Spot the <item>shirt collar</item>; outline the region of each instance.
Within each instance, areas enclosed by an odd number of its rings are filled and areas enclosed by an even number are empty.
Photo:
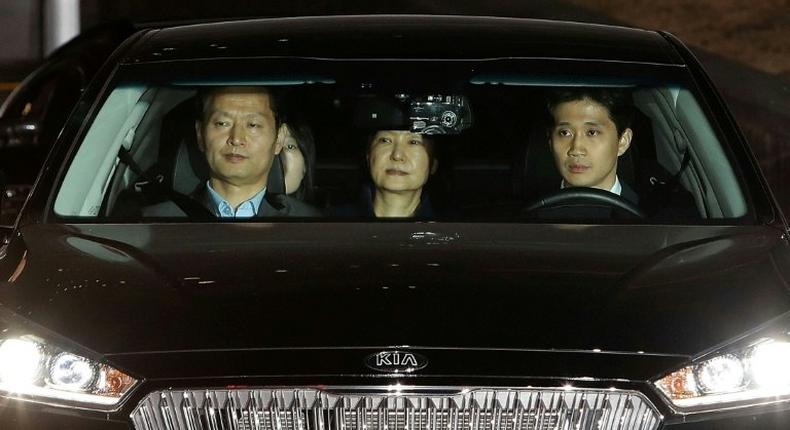
[[[622,192],[622,186],[619,180],[618,176],[615,177],[615,182],[609,191],[619,196]],[[562,189],[566,188],[566,184],[564,180],[562,180],[561,183],[561,189]]]
[[[615,182],[610,190],[610,192],[615,193],[613,194],[621,195],[622,191],[622,186],[619,180],[619,177],[615,176]]]
[[[234,210],[232,206],[212,188],[209,180],[206,183],[210,198],[213,204],[212,208],[217,216],[224,218],[247,218],[255,216],[265,195],[266,187],[249,199],[244,201]]]

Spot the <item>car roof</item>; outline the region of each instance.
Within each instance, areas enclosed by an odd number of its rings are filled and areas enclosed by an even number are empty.
[[[256,19],[169,27],[153,31],[140,40],[121,62],[138,63],[211,58],[270,57],[294,57],[353,59],[385,58],[402,59],[457,59],[536,58],[574,59],[681,65],[685,63],[671,44],[658,32],[606,25],[517,18],[418,15],[363,15]]]

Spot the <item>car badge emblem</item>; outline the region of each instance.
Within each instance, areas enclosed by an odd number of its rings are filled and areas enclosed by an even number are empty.
[[[424,368],[428,365],[428,361],[426,357],[417,353],[393,350],[378,352],[367,356],[365,362],[368,367],[379,372],[394,373],[411,373]]]

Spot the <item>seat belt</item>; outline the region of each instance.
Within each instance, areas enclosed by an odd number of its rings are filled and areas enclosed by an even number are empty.
[[[680,177],[689,165],[691,156],[688,146],[684,152],[683,160],[681,161],[681,165],[677,173],[670,178],[666,185],[670,191],[674,191],[679,183]]]
[[[136,174],[148,183],[166,196],[188,216],[201,221],[215,220],[217,217],[201,204],[188,196],[183,194],[163,185],[161,181],[152,178],[145,172],[140,167],[133,158],[128,149],[121,145],[118,155],[119,160],[130,168]]]
[[[654,188],[645,203],[645,207],[649,216],[659,211],[667,205],[671,199],[671,195],[676,191],[679,185],[681,176],[689,166],[691,157],[689,149],[685,149],[679,170],[665,182],[657,180],[654,184],[652,177],[650,183]]]

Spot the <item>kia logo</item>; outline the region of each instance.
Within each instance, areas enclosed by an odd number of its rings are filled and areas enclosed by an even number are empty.
[[[366,359],[366,366],[377,371],[391,373],[410,373],[425,368],[428,363],[427,358],[420,354],[411,352],[397,351],[383,351],[369,355]]]

